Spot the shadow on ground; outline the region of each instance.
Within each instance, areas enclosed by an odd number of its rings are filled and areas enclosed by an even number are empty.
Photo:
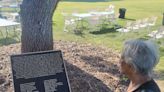
[[[160,70],[155,72],[155,77],[154,75],[155,79],[164,81],[164,70]]]
[[[0,41],[0,46],[5,45],[13,44],[18,43],[19,43],[19,41],[13,38],[1,38]]]
[[[69,78],[72,91],[73,92],[114,92],[110,89],[108,89],[110,88],[106,86],[108,85],[106,85],[100,80],[93,76],[89,74],[77,67],[71,64],[66,61],[65,60],[68,73],[68,76]]]
[[[86,63],[92,66],[93,67],[94,67],[100,72],[106,72],[111,74],[114,75],[120,76],[119,69],[117,65],[113,63],[103,60],[103,58],[98,56],[81,56],[81,59]],[[93,63],[97,61],[99,63]]]
[[[136,21],[136,19],[128,18],[124,18],[123,20],[135,21]]]
[[[104,28],[106,27],[102,28],[98,31],[93,31],[89,33],[96,35],[97,35],[109,33],[115,33],[117,31],[113,28]]]
[[[63,0],[61,1],[68,2],[106,2],[119,1],[123,1],[121,0]]]

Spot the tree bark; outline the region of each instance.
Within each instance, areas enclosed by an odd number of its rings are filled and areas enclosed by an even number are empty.
[[[60,0],[23,0],[22,5],[20,7],[20,13],[22,28],[22,35],[21,39],[22,45],[21,47],[22,53],[31,52],[44,51],[48,50],[52,50],[53,48],[53,42],[52,25],[52,18],[54,11],[56,8],[59,1]]]

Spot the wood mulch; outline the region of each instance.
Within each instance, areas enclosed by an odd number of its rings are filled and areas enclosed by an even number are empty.
[[[112,49],[101,46],[98,47],[91,44],[82,44],[74,42],[59,41],[55,41],[57,42],[54,42],[54,47],[56,50],[60,50],[63,52],[63,56],[65,63],[66,61],[66,66],[68,74],[72,91],[73,92],[126,92],[127,84],[127,82],[123,80],[119,72],[118,64],[119,58],[119,52]],[[10,67],[10,58],[9,56],[13,54],[20,54],[20,44],[13,44],[6,46],[0,47],[0,92],[13,92],[13,86]]]

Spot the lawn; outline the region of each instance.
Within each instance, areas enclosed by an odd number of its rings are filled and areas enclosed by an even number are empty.
[[[155,30],[160,26],[162,25],[162,19],[164,10],[163,3],[164,5],[164,1],[162,0],[120,0],[109,2],[77,2],[74,0],[71,3],[71,0],[67,1],[69,2],[64,1],[59,3],[58,7],[54,14],[53,20],[54,24],[54,39],[56,40],[75,41],[82,43],[91,43],[97,45],[103,45],[107,47],[115,49],[120,51],[125,40],[138,38],[145,39],[151,39],[146,35],[149,33],[147,29],[142,29],[136,33],[137,32],[131,32],[123,34],[116,32],[113,31],[109,29],[98,31],[94,34],[90,33],[90,31],[96,31],[91,29],[89,30],[84,30],[84,34],[82,36],[76,35],[72,32],[63,32],[64,18],[62,14],[61,15],[62,12],[70,14],[74,12],[80,12],[85,13],[90,11],[93,10],[103,11],[109,4],[111,4],[115,5],[115,10],[117,14],[120,7],[121,8],[125,8],[127,9],[126,14],[126,19],[119,19],[118,18],[117,23],[123,26],[125,25],[127,21],[131,21],[127,19],[132,19],[134,20],[146,18],[146,17],[157,16],[158,18],[156,25],[157,26],[152,27],[151,30],[151,31]],[[158,44],[160,48],[160,57],[161,55],[160,61],[156,68],[154,69],[163,75],[164,73],[164,39],[157,39],[159,40],[155,40]],[[161,75],[161,80],[158,80],[161,86],[162,85],[163,87],[164,83],[164,79]]]
[[[0,46],[7,45],[17,43],[21,42],[20,41],[20,31],[17,30],[16,27],[11,26],[6,28],[4,27],[0,27]],[[15,31],[14,29],[15,27]]]

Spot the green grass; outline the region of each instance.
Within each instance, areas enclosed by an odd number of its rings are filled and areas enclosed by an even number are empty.
[[[0,8],[0,12],[16,12],[20,10],[17,8],[9,8],[5,7],[7,8]]]
[[[121,51],[122,46],[124,41],[130,39],[140,38],[145,39],[150,39],[146,36],[149,32],[145,29],[140,30],[138,33],[132,32],[127,33],[123,34],[116,32],[111,31],[111,29],[107,29],[103,31],[101,31],[95,32],[98,34],[92,34],[88,31],[95,31],[93,30],[84,30],[84,34],[83,36],[75,35],[70,29],[70,32],[63,32],[64,18],[61,13],[64,12],[64,13],[68,13],[68,15],[71,15],[71,13],[76,12],[84,13],[88,12],[92,10],[102,11],[111,4],[115,5],[115,12],[118,13],[119,8],[125,8],[127,9],[126,14],[126,18],[129,19],[135,19],[135,20],[153,16],[157,16],[158,18],[156,25],[156,26],[151,28],[152,31],[157,29],[158,27],[162,25],[162,19],[164,10],[163,3],[164,5],[164,0],[124,0],[108,2],[75,2],[70,0],[67,2],[60,2],[56,11],[54,14],[53,20],[55,24],[54,25],[54,38],[55,40],[74,41],[82,43],[91,43],[97,45],[103,45],[107,47],[115,49]],[[160,61],[155,70],[163,74],[164,74],[164,39],[160,39],[155,41],[159,44],[160,50]],[[118,19],[117,21],[121,26],[125,25],[127,20]],[[164,79],[162,76],[161,80],[158,80],[160,84],[161,87],[164,86]],[[78,1],[80,0],[76,0]]]
[[[122,1],[120,0],[61,0],[65,2],[65,1],[68,2],[105,2],[118,1]]]
[[[11,26],[7,28],[7,29],[3,27],[0,27],[0,46],[12,44],[20,42],[20,32],[19,32],[15,30],[14,32],[14,28]],[[7,31],[6,32],[6,30],[7,30]],[[9,33],[6,33],[7,32]]]

